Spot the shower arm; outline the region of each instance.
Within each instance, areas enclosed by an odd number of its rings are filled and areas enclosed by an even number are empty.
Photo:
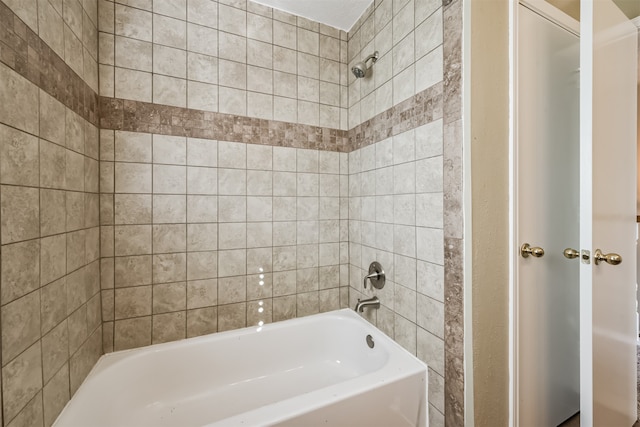
[[[378,57],[378,53],[377,51],[372,54],[366,57],[363,62],[366,66],[368,64],[366,63],[370,60],[371,60],[373,65],[374,64],[377,62]]]

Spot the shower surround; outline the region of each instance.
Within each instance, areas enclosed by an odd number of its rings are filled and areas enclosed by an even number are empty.
[[[15,30],[1,32],[2,99],[16,99],[0,108],[0,122],[19,136],[35,138],[38,156],[10,153],[21,138],[9,136],[2,141],[2,274],[3,405],[4,425],[50,425],[101,353],[352,306],[362,291],[363,269],[376,257],[387,270],[388,286],[378,293],[383,307],[367,318],[430,366],[429,414],[432,425],[463,425],[462,322],[462,259],[461,2],[376,0],[349,33],[242,0],[124,1],[0,1],[3,28]],[[19,247],[45,244],[65,240],[67,265],[62,279],[45,274],[51,256]],[[347,68],[376,49],[381,53],[370,78],[355,80]],[[45,132],[50,122],[72,134],[75,113],[84,125],[84,146]],[[42,266],[38,280],[6,276],[30,270],[21,267],[4,273],[10,262]],[[29,172],[35,160],[40,180],[7,178],[3,170]],[[55,320],[47,321],[50,296],[64,297],[64,309],[57,308]],[[49,167],[67,175],[51,192],[46,181]],[[49,122],[44,103],[66,113]],[[48,220],[50,197],[59,205],[56,220]],[[80,193],[85,220],[80,229],[76,218]],[[19,204],[12,201],[17,184],[26,188]],[[59,226],[64,211],[64,230],[48,230],[51,222]],[[81,189],[78,155],[84,158]],[[24,329],[24,307],[31,313]],[[39,196],[23,200],[30,191]],[[79,256],[80,239],[86,252]],[[10,283],[22,284],[16,293]]]

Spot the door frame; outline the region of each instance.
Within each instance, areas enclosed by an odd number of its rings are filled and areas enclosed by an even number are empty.
[[[513,427],[518,426],[519,414],[519,380],[518,376],[519,350],[519,310],[518,270],[519,244],[517,240],[519,195],[517,191],[518,185],[518,172],[517,168],[518,150],[518,50],[518,8],[522,5],[570,32],[579,36],[579,22],[564,13],[544,0],[520,0],[510,2],[509,65],[510,74],[509,85],[510,103],[509,110],[509,191],[510,195],[509,208],[509,339],[509,425]]]

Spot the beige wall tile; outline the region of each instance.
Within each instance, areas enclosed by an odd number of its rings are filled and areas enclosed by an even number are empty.
[[[102,336],[100,328],[97,328],[89,337],[75,354],[69,359],[69,368],[70,388],[71,394],[75,394],[80,385],[97,361],[102,352]]]
[[[152,175],[151,170],[151,165],[139,164],[115,163],[115,188],[116,192],[133,193],[151,193],[151,179]]]
[[[291,295],[289,296],[284,296],[273,299],[272,306],[272,315],[273,321],[278,321],[290,319],[296,317],[296,295]]]
[[[187,198],[187,203],[189,207],[189,211],[187,213],[187,221],[190,223],[216,222],[218,218],[217,212],[218,208],[218,201],[217,197],[213,196],[189,195]]]
[[[133,132],[119,131],[115,131],[115,144],[114,148],[116,161],[124,162],[151,163],[152,152],[151,134]]]
[[[67,272],[70,272],[86,264],[87,262],[87,247],[93,247],[93,245],[87,244],[87,232],[84,230],[79,230],[72,232],[66,234],[67,246]]]
[[[40,258],[41,268],[40,281],[42,285],[49,283],[65,275],[67,264],[67,240],[65,234],[61,234],[41,239]]]
[[[44,420],[46,425],[50,427],[53,423],[64,407],[70,398],[69,389],[69,368],[66,363],[44,387],[43,392]]]
[[[69,191],[65,193],[66,211],[66,231],[72,231],[84,228],[85,222],[85,197],[84,193],[75,191]]]
[[[10,243],[38,237],[40,233],[39,226],[39,190],[34,188],[7,186],[3,185],[0,189],[0,204],[2,232],[1,231],[2,244]]]
[[[0,124],[0,139],[2,142],[0,146],[0,182],[4,184],[12,184],[30,186],[38,186],[39,182],[39,150],[38,139],[31,135]]]
[[[217,3],[206,0],[188,0],[187,7],[187,21],[214,28],[217,28],[218,18],[218,7]]]
[[[273,199],[269,196],[264,196],[260,197],[247,197],[247,221],[272,221],[273,217]]]
[[[11,422],[6,425],[9,427],[39,427],[43,426],[43,416],[42,393],[38,392]]]
[[[41,322],[42,332],[45,333],[50,330],[60,322],[67,316],[67,300],[66,279],[62,278],[46,286],[41,289]]]
[[[187,75],[189,79],[206,83],[214,84],[218,84],[218,62],[217,58],[196,53],[189,52],[187,60]],[[228,61],[224,62],[228,64]],[[237,77],[237,75],[233,77]]]
[[[38,29],[37,0],[7,0],[5,3],[13,12],[31,28],[34,32],[38,33]]]
[[[149,12],[117,4],[115,6],[115,34],[146,41],[152,41],[152,14]]]
[[[67,303],[66,301],[67,309],[67,315],[69,315],[82,306],[87,301],[86,288],[87,286],[85,280],[85,269],[81,268],[66,276]]]
[[[247,89],[247,65],[238,62],[221,59],[218,64],[218,74],[219,78],[218,81],[219,85],[231,88],[243,89]],[[223,101],[222,95],[219,101]]]
[[[236,303],[246,301],[247,297],[247,290],[246,277],[242,276],[235,277],[221,278],[218,281],[218,292],[219,304],[225,304]]]
[[[187,254],[187,280],[195,280],[215,278],[218,273],[218,264],[217,253],[212,251],[207,252],[191,252]]]
[[[188,310],[189,309],[199,308],[218,305],[218,285],[216,279],[209,279],[205,280],[201,280],[189,281],[187,284],[187,297],[186,301]]]
[[[219,20],[219,30],[235,34],[242,36],[246,36],[247,18],[246,12],[235,8],[221,4],[218,6]]]
[[[151,316],[138,318],[119,320],[115,322],[114,337],[114,350],[116,351],[149,345],[151,344]]]
[[[218,112],[218,86],[216,85],[209,84],[192,81],[187,81],[187,107],[189,108],[215,112]]]
[[[186,164],[187,150],[187,143],[186,138],[182,137],[159,135],[153,135],[153,162],[156,163],[182,165]]]
[[[186,338],[186,312],[180,310],[180,312],[160,314],[153,316],[153,322],[152,341],[154,344],[182,339]]]
[[[245,170],[231,169],[224,169],[218,168],[218,193],[221,195],[246,195],[246,176],[247,174]]]
[[[218,193],[218,182],[217,184],[218,173],[217,169],[213,168],[193,167],[187,167],[187,194],[195,194],[212,195]]]
[[[187,138],[187,164],[190,166],[200,166],[217,167],[217,157],[218,145],[217,141],[193,138]]]
[[[77,191],[84,191],[84,184],[85,180],[84,169],[84,156],[70,150],[66,150],[66,178],[65,176],[66,189]]]
[[[229,114],[246,115],[247,106],[246,103],[246,91],[242,90],[224,87],[219,87],[218,94],[219,92],[219,112]]]
[[[246,303],[240,303],[236,304],[223,305],[218,307],[218,331],[223,331],[241,328],[246,326]]]
[[[3,321],[2,338],[2,357],[3,365],[5,365],[24,350],[30,346],[40,338],[40,292],[36,291],[29,294],[2,307],[2,317]]]
[[[152,283],[152,256],[132,256],[130,257],[119,257],[115,258],[115,287],[140,286]]]
[[[172,283],[153,285],[153,314],[179,311],[180,310],[185,310],[187,306],[186,302],[187,294],[185,282],[181,282],[177,283]]]
[[[141,286],[137,287],[116,289],[115,294],[115,320],[150,315],[152,311],[152,290],[151,286]],[[116,330],[117,328],[117,321],[116,323]]]
[[[70,149],[79,153],[84,153],[85,138],[84,133],[84,121],[79,116],[69,109],[65,109],[65,146]]]
[[[287,23],[274,20],[273,23],[273,41],[276,45],[291,49],[297,49],[297,35],[295,26]]]
[[[167,16],[163,16],[158,14],[154,14],[153,19],[153,42],[156,43],[181,49],[186,49],[186,22],[182,20],[171,18]]]
[[[187,274],[187,255],[184,253],[173,253],[171,254],[161,254],[153,256],[153,279],[154,283],[161,283],[181,281],[186,280]]]
[[[152,215],[151,216],[152,200],[152,195],[128,194],[115,194],[114,198],[115,206],[115,224],[147,224],[151,223]]]
[[[158,75],[153,75],[153,102],[159,104],[170,105],[180,107],[186,107],[187,87],[186,80],[170,77]]]
[[[186,220],[186,196],[168,195],[153,195],[153,223],[184,223]]]
[[[37,136],[38,132],[39,115],[38,100],[39,91],[36,86],[3,64],[0,64],[0,79],[4,84],[0,86],[0,99],[11,99],[15,102],[3,102],[0,106],[0,122],[32,134]]]
[[[187,311],[187,337],[191,337],[204,335],[217,332],[218,311],[218,307],[207,307]]]
[[[69,356],[69,334],[67,326],[67,321],[65,320],[48,333],[42,337],[43,367],[43,376],[45,383],[49,382],[52,377],[67,363]]]
[[[40,137],[55,143],[64,145],[65,141],[65,109],[64,105],[41,89],[40,91],[40,124],[39,122]]]
[[[187,187],[186,182],[186,168],[182,166],[160,165],[153,165],[153,188],[154,194],[184,194]]]
[[[115,86],[115,96],[118,98],[129,99],[146,102],[152,102],[152,74],[150,73],[132,70],[116,67],[114,76]]]
[[[187,0],[177,0],[169,3],[161,0],[153,0],[153,7],[154,13],[157,13],[179,19],[186,20]]]
[[[199,25],[188,23],[187,26],[187,47],[188,51],[213,56],[217,56],[218,52],[218,34],[217,30]]]
[[[40,249],[40,242],[36,240],[7,245],[2,248],[1,259],[1,279],[2,283],[1,294],[1,301],[3,305],[31,292],[38,288],[40,284],[40,259],[39,255]]]
[[[209,251],[218,249],[218,225],[214,223],[207,223],[203,224],[187,224],[187,250],[192,251]]]
[[[17,415],[22,408],[42,389],[42,371],[40,342],[38,341],[15,359],[2,368],[2,373],[3,407],[5,419],[10,420]]]
[[[118,67],[133,69],[135,70],[151,72],[153,67],[152,66],[153,50],[152,43],[127,37],[115,36],[115,60],[114,64]]]
[[[110,193],[114,192],[115,178],[115,166],[114,162],[100,161],[100,181],[99,183],[101,193]]]
[[[153,252],[157,254],[160,253],[185,252],[187,251],[186,237],[187,233],[185,224],[163,224],[159,225],[154,225],[152,230],[153,236]]]
[[[111,97],[115,97],[115,70],[113,66],[105,65],[99,65],[99,94],[102,96]]]
[[[152,251],[152,240],[151,225],[122,225],[114,227],[115,237],[115,256],[122,256],[139,255],[150,254]]]

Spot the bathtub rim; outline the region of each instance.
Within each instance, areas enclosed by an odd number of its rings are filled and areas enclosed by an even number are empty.
[[[164,343],[124,350],[103,355],[98,361],[76,392],[75,397],[91,386],[92,379],[126,361],[130,361],[131,357],[141,358],[152,353],[174,348],[181,348],[225,339],[251,335],[264,331],[275,330],[291,327],[291,324],[302,325],[320,321],[324,318],[332,318],[338,320],[347,320],[371,331],[377,345],[384,345],[389,355],[386,361],[377,369],[352,378],[264,405],[249,409],[243,412],[202,425],[202,427],[222,426],[231,423],[248,426],[264,426],[294,418],[303,414],[364,393],[382,387],[387,383],[404,380],[412,376],[421,375],[424,385],[421,389],[423,404],[428,405],[428,366],[375,326],[348,308],[275,322],[258,327],[254,326],[221,332]],[[59,426],[58,421],[73,403],[73,398],[65,405],[53,426]],[[265,412],[269,413],[269,418],[265,420]]]

